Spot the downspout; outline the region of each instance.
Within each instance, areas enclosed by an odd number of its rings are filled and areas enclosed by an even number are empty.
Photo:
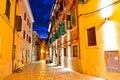
[[[16,14],[17,1],[18,0],[15,0],[15,8],[14,19],[14,23],[13,34],[13,38],[12,51],[12,73],[16,72],[15,71],[15,60],[14,62],[15,58],[15,33],[16,29],[15,26]]]

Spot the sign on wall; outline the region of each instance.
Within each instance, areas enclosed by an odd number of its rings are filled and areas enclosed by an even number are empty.
[[[105,51],[106,64],[106,68],[108,72],[113,72],[120,73],[120,67],[119,58],[118,51]]]

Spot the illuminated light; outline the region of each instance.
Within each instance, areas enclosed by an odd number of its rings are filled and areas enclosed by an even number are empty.
[[[70,45],[70,42],[66,43],[69,45]]]
[[[71,58],[71,55],[70,46],[68,46],[68,58]]]
[[[41,53],[44,53],[45,51],[46,50],[41,50]]]
[[[62,69],[64,67],[62,66],[55,66],[52,68],[58,69]]]
[[[62,48],[61,51],[62,55],[61,56],[61,65],[64,66],[64,48]]]
[[[107,6],[107,5],[110,5],[112,2],[111,0],[103,0],[101,2],[100,8],[106,7],[104,9],[101,10],[101,14],[103,18],[109,18],[112,15],[113,9],[112,9],[112,5],[111,6]],[[106,6],[107,6],[107,7]]]
[[[68,68],[69,68],[73,69],[72,68],[71,58],[68,58],[67,60],[67,64]]]
[[[64,37],[62,35],[62,43],[64,43]]]
[[[50,22],[48,30],[48,32],[50,32],[51,26],[51,22]]]
[[[117,38],[116,35],[117,37],[116,33],[115,26],[114,22],[110,21],[108,21],[104,23],[103,28],[103,33],[104,45],[104,49],[107,50],[118,50]]]
[[[69,68],[63,68],[62,70],[66,72],[67,71],[72,72],[73,70]]]
[[[68,33],[67,35],[67,39],[69,42],[70,38],[70,33]]]
[[[93,80],[105,80],[107,79],[99,78],[97,78],[95,79]]]
[[[40,60],[40,63],[46,63],[46,61],[44,60]]]
[[[48,54],[48,51],[45,53]]]

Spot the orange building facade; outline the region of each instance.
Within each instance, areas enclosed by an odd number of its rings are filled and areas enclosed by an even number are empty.
[[[51,14],[51,21],[49,27],[49,31],[50,31],[49,35],[49,39],[48,44],[50,48],[49,49],[50,57],[52,62],[58,65],[65,66],[63,67],[68,67],[75,70],[79,72],[81,72],[81,65],[80,54],[79,56],[80,52],[79,37],[78,33],[79,34],[77,18],[77,2],[73,0],[56,0],[56,2],[53,8],[53,10]]]

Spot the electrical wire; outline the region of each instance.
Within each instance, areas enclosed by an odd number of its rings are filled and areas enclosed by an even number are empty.
[[[81,16],[86,15],[92,14],[100,11],[112,5],[114,5],[120,3],[120,0],[117,1],[112,3],[104,7],[94,11],[82,14],[79,15],[78,18]]]

